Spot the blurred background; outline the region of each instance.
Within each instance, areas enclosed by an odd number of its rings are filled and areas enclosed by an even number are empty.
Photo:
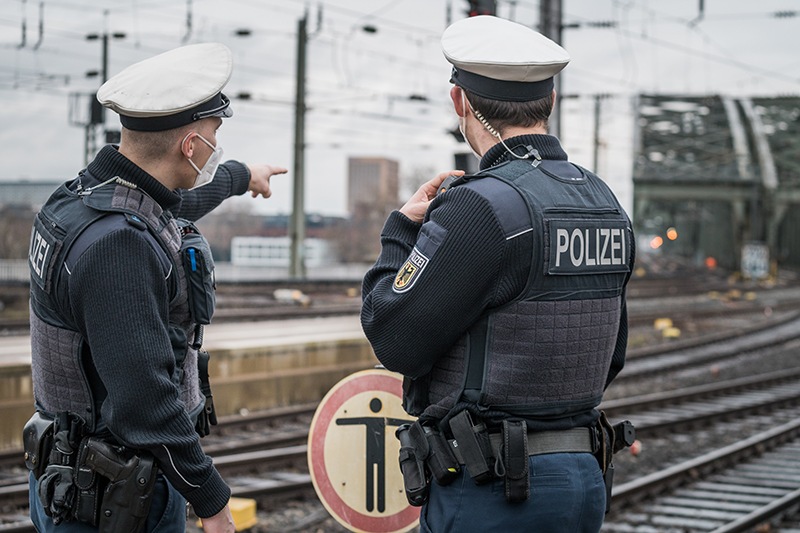
[[[104,80],[136,61],[184,44],[219,40],[234,50],[234,75],[226,89],[236,113],[220,130],[219,139],[229,159],[277,164],[291,169],[288,175],[274,177],[272,199],[234,198],[200,222],[212,244],[221,278],[335,276],[359,276],[378,253],[381,221],[422,182],[450,167],[474,170],[477,162],[460,138],[448,94],[450,67],[441,54],[439,39],[446,25],[471,14],[490,13],[533,27],[561,42],[574,59],[559,78],[560,107],[552,125],[573,161],[599,173],[615,191],[636,223],[640,253],[667,254],[693,264],[759,277],[800,262],[797,228],[799,138],[800,36],[796,1],[674,0],[669,2],[620,0],[226,0],[4,0],[0,23],[0,93],[4,105],[0,133],[0,277],[27,279],[25,260],[31,216],[59,183],[72,178],[104,143],[117,141],[120,128],[117,116],[94,105],[94,94]]]

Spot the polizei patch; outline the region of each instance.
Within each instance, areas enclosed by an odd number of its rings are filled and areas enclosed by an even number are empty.
[[[47,230],[47,226],[37,216],[34,222],[29,249],[28,262],[31,278],[40,288],[46,292],[50,292],[51,281],[53,270],[53,264],[52,260],[60,250],[61,246],[61,242],[51,233]]]
[[[408,291],[414,284],[429,261],[428,257],[424,255],[415,247],[412,251],[408,259],[398,272],[393,283],[393,291],[399,293]]]
[[[547,270],[548,274],[591,274],[629,272],[630,268],[629,263],[631,244],[630,230],[626,221],[616,220],[552,220],[548,222],[549,244],[549,262]]]

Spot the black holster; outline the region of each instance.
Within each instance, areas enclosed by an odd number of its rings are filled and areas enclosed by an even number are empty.
[[[82,455],[88,468],[108,480],[103,493],[98,523],[99,533],[139,533],[144,529],[149,511],[157,474],[157,468],[153,455],[142,451],[134,455],[120,447],[115,447],[99,439],[89,438],[86,442]]]
[[[624,448],[632,445],[635,440],[635,428],[628,420],[612,425],[602,410],[596,426],[597,444],[597,449],[595,456],[603,473],[606,492],[606,514],[610,511],[613,482],[614,472],[613,455]]]
[[[419,422],[408,424],[401,424],[394,433],[400,442],[399,465],[403,479],[405,492],[408,502],[413,506],[421,506],[427,502],[430,485],[430,477],[425,462],[430,453],[430,449],[423,429]]]
[[[35,415],[25,426],[26,448],[26,463],[36,476],[37,469],[41,470],[38,480],[38,494],[45,512],[56,525],[68,521],[78,521],[98,528],[99,533],[139,533],[144,529],[156,478],[157,470],[153,456],[143,452],[136,455],[122,447],[114,446],[97,437],[83,437],[85,426],[80,417],[60,412],[51,423],[45,417]],[[33,453],[40,455],[50,446],[46,463],[34,458]]]

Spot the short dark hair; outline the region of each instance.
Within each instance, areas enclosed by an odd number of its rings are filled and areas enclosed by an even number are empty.
[[[479,111],[488,122],[496,129],[502,133],[503,129],[514,126],[519,127],[530,127],[538,125],[548,128],[548,121],[553,105],[552,91],[547,97],[531,101],[519,102],[501,101],[485,98],[465,90],[466,95],[474,110]]]
[[[192,129],[189,124],[181,127],[160,131],[145,131],[131,130],[122,126],[122,139],[128,143],[135,145],[137,150],[142,156],[153,159],[158,159],[167,155],[181,140]]]

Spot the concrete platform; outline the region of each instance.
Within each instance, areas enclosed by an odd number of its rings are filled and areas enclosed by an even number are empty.
[[[349,316],[258,322],[215,324],[206,327],[204,347],[211,353],[210,374],[216,408],[220,416],[291,404],[319,401],[334,384],[347,375],[376,365],[377,361],[361,329],[358,316]],[[30,341],[28,336],[0,338],[0,448],[21,447],[21,429],[33,410],[32,389],[30,373]]]

